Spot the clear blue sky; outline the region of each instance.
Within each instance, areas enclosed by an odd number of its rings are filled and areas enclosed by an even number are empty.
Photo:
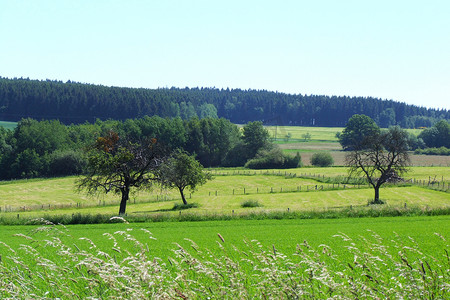
[[[225,1],[121,0],[0,0],[0,77],[28,77],[32,79],[56,79],[117,86],[154,88],[163,87],[204,87],[260,89],[290,93],[379,97],[429,107],[450,109],[450,0],[409,1],[397,0],[362,0],[260,1],[230,0]]]

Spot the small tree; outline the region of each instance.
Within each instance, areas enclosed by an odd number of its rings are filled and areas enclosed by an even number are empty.
[[[176,150],[160,167],[158,170],[158,176],[163,186],[170,188],[177,188],[179,191],[184,205],[188,205],[184,193],[185,188],[187,188],[193,192],[197,189],[197,186],[202,185],[212,178],[209,173],[204,172],[203,166],[192,156],[181,150]]]
[[[78,190],[86,190],[88,194],[95,194],[101,192],[107,193],[112,191],[117,194],[121,194],[121,199],[119,211],[119,215],[125,214],[127,202],[129,198],[130,191],[132,187],[139,189],[149,188],[156,179],[155,173],[162,161],[162,152],[158,147],[156,139],[147,140],[133,143],[125,138],[120,138],[116,133],[111,131],[107,136],[98,138],[96,142],[91,148],[88,153],[88,158],[87,173],[77,181]]]
[[[352,145],[353,150],[346,155],[346,163],[350,168],[349,172],[350,176],[359,176],[364,175],[367,179],[370,185],[374,188],[375,194],[372,204],[382,204],[379,195],[379,189],[385,183],[396,178],[406,172],[409,164],[408,145],[408,136],[407,132],[398,127],[391,127],[388,131],[379,132],[375,131],[371,136],[364,136],[360,143]]]
[[[310,140],[311,140],[312,136],[309,132],[302,134],[302,138],[304,139],[304,142],[306,142]]]

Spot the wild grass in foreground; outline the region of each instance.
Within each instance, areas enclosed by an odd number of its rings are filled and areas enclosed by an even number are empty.
[[[29,235],[17,234],[23,238],[23,243],[15,249],[0,241],[0,298],[73,298],[166,299],[180,298],[187,299],[239,299],[262,298],[266,299],[299,298],[346,298],[444,299],[450,295],[450,262],[447,238],[436,233],[433,241],[443,250],[437,255],[431,255],[421,242],[396,235],[392,240],[386,239],[371,231],[352,237],[342,234],[336,235],[349,255],[342,255],[344,249],[334,249],[324,244],[314,247],[305,241],[297,245],[295,253],[281,253],[275,244],[268,248],[255,240],[246,241],[239,247],[227,244],[227,237],[218,234],[216,247],[209,249],[200,248],[194,241],[190,241],[190,247],[175,245],[171,254],[164,258],[152,256],[153,235],[145,228],[146,240],[136,239],[134,228],[103,234],[111,241],[112,247],[102,248],[87,238],[72,241],[68,244],[63,242],[65,236],[70,236],[70,231],[63,227],[48,223]],[[36,235],[47,235],[43,240]]]

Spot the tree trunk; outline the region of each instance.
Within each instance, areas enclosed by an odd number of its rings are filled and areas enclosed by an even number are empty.
[[[376,204],[383,204],[383,203],[379,198],[379,192],[380,186],[376,185],[375,187],[374,185],[375,194],[374,201],[371,203]]]
[[[124,215],[126,210],[127,201],[129,200],[129,187],[126,187],[121,189],[122,198],[120,203],[119,214],[120,215]]]
[[[186,205],[188,204],[185,198],[183,191],[183,189],[179,188],[180,193],[182,198],[183,204]]]

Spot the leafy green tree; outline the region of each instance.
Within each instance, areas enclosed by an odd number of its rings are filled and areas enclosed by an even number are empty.
[[[377,136],[380,132],[380,128],[376,124],[371,118],[365,115],[353,115],[348,121],[346,126],[343,131],[339,136],[339,141],[344,150],[356,150],[365,147],[366,142],[371,142],[373,136]]]
[[[392,108],[388,108],[381,112],[381,113],[379,116],[379,126],[384,128],[388,128],[391,126],[395,125],[396,121],[396,117],[395,110]]]
[[[399,127],[395,126],[386,131],[381,131],[373,130],[371,135],[365,135],[361,144],[352,146],[352,150],[346,155],[346,163],[349,168],[349,175],[358,177],[365,176],[370,185],[374,188],[375,195],[372,204],[381,204],[384,202],[380,200],[379,193],[380,187],[386,182],[397,179],[405,173],[409,164],[408,145],[408,136],[407,132]]]
[[[158,168],[158,177],[161,182],[162,186],[169,188],[177,188],[180,193],[184,205],[188,205],[183,191],[187,188],[192,192],[196,190],[199,185],[203,185],[206,181],[211,179],[211,175],[205,172],[202,165],[191,155],[190,155],[184,151],[178,149],[172,153],[172,155]]]
[[[435,148],[443,147],[450,148],[450,125],[446,120],[442,120],[438,122],[432,127],[424,130],[420,133],[418,137],[422,139],[425,143],[427,147],[437,147]]]
[[[217,110],[215,106],[213,104],[205,103],[199,106],[199,115],[201,119],[206,118],[218,118],[217,114]]]
[[[308,132],[303,134],[302,133],[302,137],[304,140],[306,142],[312,139],[310,138],[312,137],[310,133]]]
[[[125,138],[120,138],[115,132],[111,132],[106,136],[98,138],[96,142],[88,153],[88,162],[86,174],[77,181],[77,186],[80,191],[84,190],[89,194],[95,194],[100,192],[121,194],[121,199],[119,211],[119,215],[125,214],[131,188],[142,189],[147,189],[151,187],[153,182],[157,179],[155,175],[158,168],[163,160],[163,152],[157,143],[156,139],[149,139],[138,142],[132,142]]]
[[[14,161],[11,165],[11,171],[14,175],[15,178],[28,178],[37,177],[40,175],[43,168],[43,164],[41,159],[34,149],[26,149],[20,153],[19,152]]]
[[[249,158],[253,158],[257,153],[260,149],[266,147],[269,143],[269,132],[263,126],[262,122],[258,121],[253,121],[255,122],[250,122],[243,127],[243,134],[242,138],[247,152],[242,154],[247,156]]]

